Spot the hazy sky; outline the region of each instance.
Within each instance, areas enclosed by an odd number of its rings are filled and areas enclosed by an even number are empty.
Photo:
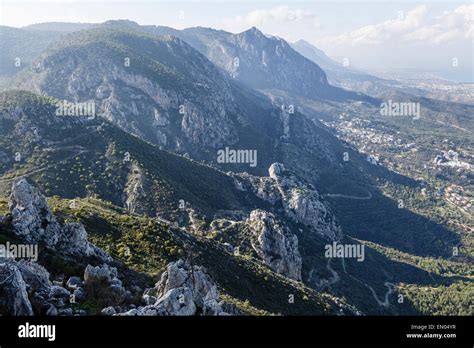
[[[339,60],[347,58],[350,65],[372,70],[405,69],[442,71],[468,81],[473,81],[474,4],[469,1],[430,1],[426,2],[402,0],[396,1],[290,1],[284,2],[267,0],[261,1],[242,0],[238,1],[213,0],[137,1],[46,1],[0,0],[0,20],[2,25],[21,27],[29,24],[54,21],[81,22],[101,22],[111,19],[128,19],[143,24],[163,25],[179,28],[203,26],[237,32],[256,26],[265,33],[279,36],[291,41],[304,39],[322,49],[329,55]]]

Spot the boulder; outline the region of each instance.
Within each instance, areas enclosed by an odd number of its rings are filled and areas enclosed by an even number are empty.
[[[29,291],[35,291],[42,288],[48,288],[52,285],[49,279],[50,276],[48,271],[44,267],[37,263],[24,260],[20,260],[15,262],[19,269],[24,280],[28,287]]]
[[[70,292],[66,289],[60,286],[54,285],[50,287],[50,291],[49,296],[51,298],[56,298],[69,299],[70,295]]]
[[[101,311],[101,314],[107,316],[111,316],[116,314],[116,309],[115,311],[114,307],[110,306],[105,308],[104,307]]]
[[[74,300],[77,302],[81,302],[85,301],[87,296],[85,290],[81,288],[78,288],[73,291]]]
[[[46,314],[48,316],[56,316],[58,315],[58,311],[56,307],[52,305],[51,305],[47,311]]]
[[[69,278],[66,284],[66,285],[69,290],[73,290],[83,287],[83,283],[80,277],[74,276],[73,276]]]

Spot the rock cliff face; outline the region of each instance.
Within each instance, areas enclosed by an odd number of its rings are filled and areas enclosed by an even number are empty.
[[[244,182],[237,180],[236,184],[242,187],[248,187],[259,197],[275,206],[280,205],[283,207],[286,215],[295,221],[302,223],[317,233],[331,240],[338,240],[341,236],[341,230],[329,208],[322,200],[316,189],[311,185],[298,178],[290,172],[286,170],[283,164],[275,163],[269,167],[269,177],[257,177],[246,174],[239,174],[239,176]]]
[[[219,80],[219,74],[207,64],[209,74],[214,74],[215,81],[206,81],[214,83],[212,96],[205,99],[197,100],[195,95],[183,94],[180,89],[172,90],[161,86],[156,82],[145,76],[129,73],[125,67],[116,66],[111,69],[103,66],[100,76],[105,76],[97,87],[98,90],[108,91],[107,93],[94,96],[104,117],[124,128],[131,126],[134,134],[160,145],[172,148],[179,148],[179,137],[185,139],[191,143],[214,148],[236,141],[236,134],[228,114],[235,109],[228,86],[223,80]],[[134,90],[138,94],[131,103],[124,103],[123,91]],[[69,97],[76,99],[81,96],[74,91],[70,91]],[[179,45],[170,45],[171,49],[178,49]],[[204,81],[197,81],[194,83],[204,85]],[[180,124],[175,124],[176,119],[181,119]]]
[[[301,281],[301,272],[302,260],[298,248],[298,241],[297,236],[289,232],[277,222],[273,214],[262,210],[254,210],[251,213],[247,223],[258,240],[258,245],[254,247],[259,255],[267,265],[277,273],[285,275],[294,280]]]
[[[11,213],[13,232],[20,238],[29,243],[44,243],[45,246],[61,253],[79,256],[93,256],[105,259],[110,258],[100,249],[88,242],[87,237],[87,233],[81,224],[71,223],[61,226],[57,221],[50,209],[44,196],[35,188],[28,183],[25,178],[16,181],[12,186],[12,190],[9,202],[9,208]]]

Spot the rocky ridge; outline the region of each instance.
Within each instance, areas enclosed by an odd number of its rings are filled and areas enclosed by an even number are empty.
[[[137,289],[127,290],[120,279],[117,268],[110,265],[113,261],[106,253],[87,241],[87,233],[82,225],[74,223],[61,225],[51,211],[44,196],[24,179],[19,179],[13,185],[9,202],[12,230],[16,237],[28,243],[42,243],[47,248],[56,253],[75,258],[93,257],[104,262],[96,266],[87,263],[82,277],[72,276],[66,282],[60,279],[52,280],[46,268],[35,262],[5,257],[0,258],[0,313],[11,315],[87,315],[85,310],[72,307],[87,300],[105,306],[102,315],[219,315],[240,314],[236,309],[220,300],[217,287],[202,267],[195,265],[191,266],[182,260],[170,263],[155,287],[144,291]],[[141,292],[140,299],[136,300],[136,294]]]
[[[341,239],[341,230],[336,221],[334,216],[328,206],[324,203],[316,189],[310,184],[298,178],[292,173],[285,169],[284,165],[280,163],[274,163],[269,167],[269,177],[259,177],[250,175],[246,173],[240,174],[232,174],[235,180],[237,187],[241,189],[250,190],[255,193],[258,197],[276,207],[281,205],[287,216],[296,222],[302,223],[316,233],[333,241]]]

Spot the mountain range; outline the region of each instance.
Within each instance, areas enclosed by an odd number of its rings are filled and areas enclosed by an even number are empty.
[[[2,27],[2,91],[0,95],[0,223],[2,240],[38,243],[42,249],[39,265],[8,260],[0,264],[3,274],[17,280],[5,284],[0,310],[6,314],[192,315],[196,314],[273,315],[329,314],[334,315],[472,314],[473,246],[464,230],[453,226],[451,217],[458,214],[434,201],[417,194],[429,185],[417,170],[396,170],[380,164],[383,159],[366,154],[358,142],[347,138],[340,125],[368,122],[364,132],[383,129],[398,136],[419,136],[428,145],[417,153],[430,158],[438,150],[431,140],[454,126],[453,141],[461,141],[467,153],[473,141],[463,130],[472,130],[472,106],[431,99],[400,90],[378,78],[339,65],[305,41],[291,44],[253,28],[238,34],[201,27],[181,30],[157,26],[142,26],[130,21],[110,21],[100,24],[49,23],[21,28]],[[421,103],[425,113],[415,128],[412,118],[387,119],[380,115],[380,104],[387,100]],[[365,251],[363,259],[327,257],[325,251],[335,243]],[[366,81],[385,86],[377,93],[350,91],[331,81]],[[218,159],[219,150],[246,156],[255,153],[255,167],[247,160]],[[44,281],[38,285],[29,278],[38,266]],[[75,244],[65,247],[60,241],[72,234]],[[473,220],[465,216],[457,222],[469,227]],[[79,301],[69,304],[65,299],[77,292]],[[85,114],[77,113],[77,106],[86,106]],[[18,55],[23,63],[17,68],[14,63]],[[383,157],[398,156],[387,151]]]

